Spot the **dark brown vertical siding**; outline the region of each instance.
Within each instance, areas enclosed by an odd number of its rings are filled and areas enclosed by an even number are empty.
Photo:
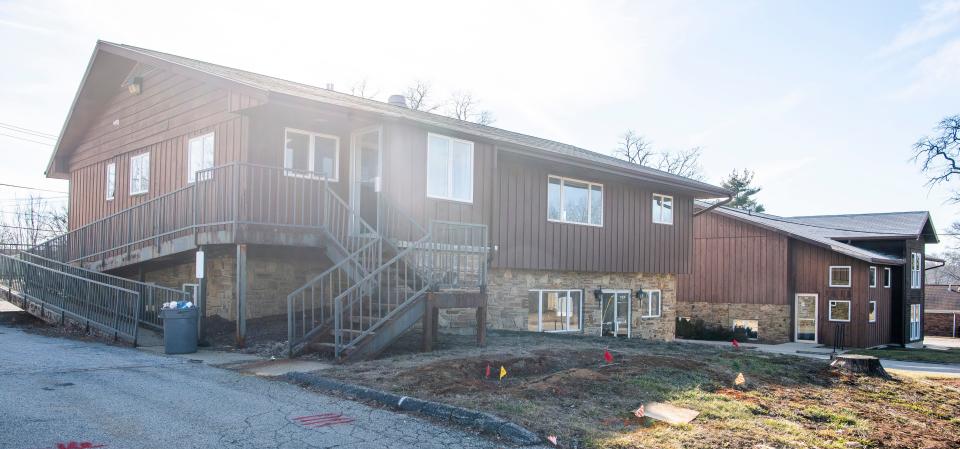
[[[787,291],[787,237],[778,233],[713,213],[707,213],[696,216],[692,223],[693,246],[692,269],[689,273],[678,275],[678,302],[693,302],[789,305],[791,300]]]
[[[206,85],[196,80],[161,70],[144,76],[141,95],[132,95],[118,85],[116,94],[104,106],[69,159],[71,186],[69,213],[69,227],[73,229],[147,200],[182,187],[186,185],[187,157],[187,142],[189,138],[211,132],[216,134],[215,164],[220,165],[238,160],[241,140],[246,122],[239,115],[227,112],[229,92]],[[129,195],[129,158],[145,152],[150,152],[150,184],[148,194],[133,196]],[[115,200],[106,200],[106,165],[111,162],[117,163]]]
[[[806,243],[793,240],[790,249],[794,274],[794,294],[818,294],[818,342],[828,345],[834,344],[836,328],[841,325],[844,329],[844,342],[845,346],[866,347],[889,343],[892,310],[891,289],[883,288],[883,265],[875,265]],[[829,321],[829,300],[851,300],[851,321],[843,324]],[[829,266],[852,266],[851,288],[829,287]],[[869,266],[876,266],[878,271],[877,287],[870,289],[868,279]],[[869,301],[877,301],[877,321],[873,324],[868,322]]]

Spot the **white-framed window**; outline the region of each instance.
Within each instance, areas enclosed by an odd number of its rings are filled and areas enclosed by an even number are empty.
[[[892,269],[889,267],[884,267],[884,272],[883,287],[886,288],[891,288],[892,278]]]
[[[528,330],[539,332],[567,332],[580,331],[583,314],[583,289],[534,289],[528,291]]]
[[[182,286],[182,290],[188,292],[190,295],[191,300],[195,304],[199,301],[200,287],[200,283],[183,283]]]
[[[923,261],[922,254],[917,252],[911,252],[911,289],[917,289],[921,288],[922,282]]]
[[[303,177],[314,179],[324,179],[331,182],[337,182],[339,171],[339,147],[340,139],[336,136],[289,128],[284,128],[283,164],[286,176]]]
[[[131,196],[133,195],[146,194],[149,190],[150,168],[150,153],[147,152],[130,157],[130,181],[129,192]]]
[[[850,314],[851,302],[848,300],[830,300],[829,302],[828,315],[829,321],[838,322],[850,322]]]
[[[112,162],[106,165],[105,178],[105,200],[114,200],[116,191],[116,163]]]
[[[870,288],[877,288],[877,267],[870,265],[868,273],[868,284]]]
[[[549,221],[578,224],[603,227],[603,185],[596,183],[552,175],[548,175],[548,182],[547,217]]]
[[[921,337],[921,304],[910,304],[910,337],[912,341],[919,340]]]
[[[673,197],[666,195],[653,193],[652,198],[652,222],[660,224],[673,224]]]
[[[746,335],[749,340],[758,340],[758,333],[759,321],[755,320],[733,319],[733,330],[735,334],[738,330],[742,330]]]
[[[868,306],[868,322],[872,323],[876,322],[877,318],[877,311],[876,307],[877,301],[869,301]]]
[[[646,290],[644,296],[641,300],[641,318],[652,318],[661,316],[662,294],[661,290]]]
[[[829,266],[829,287],[851,287],[851,266]]]
[[[473,203],[474,163],[474,142],[432,133],[427,133],[427,196],[431,198],[469,203]]]
[[[215,143],[214,138],[214,132],[188,139],[188,166],[187,183],[194,183],[197,179],[197,172],[213,168],[214,164]],[[211,172],[205,172],[201,181],[209,179]]]

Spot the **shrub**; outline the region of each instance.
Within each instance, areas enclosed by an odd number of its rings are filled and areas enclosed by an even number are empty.
[[[676,321],[676,338],[717,341],[729,341],[736,339],[739,341],[748,341],[749,337],[750,329],[739,327],[732,329],[717,325],[708,325],[701,319],[690,320],[685,318],[678,317]]]

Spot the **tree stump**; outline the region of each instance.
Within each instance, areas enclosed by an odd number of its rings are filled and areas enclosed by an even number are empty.
[[[851,374],[861,374],[874,377],[890,378],[889,374],[885,371],[877,357],[863,355],[849,354],[835,355],[830,365],[832,370],[838,371]]]

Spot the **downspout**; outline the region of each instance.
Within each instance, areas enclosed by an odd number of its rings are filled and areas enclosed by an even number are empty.
[[[711,205],[710,206],[699,211],[695,211],[692,216],[697,216],[703,213],[707,212],[711,210],[729,203],[733,200],[733,195],[728,195],[726,199],[717,202]]]

